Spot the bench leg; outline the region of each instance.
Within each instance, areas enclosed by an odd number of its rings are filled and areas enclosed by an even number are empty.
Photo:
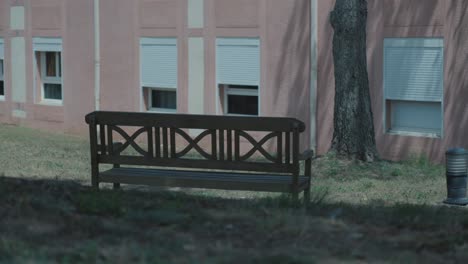
[[[120,183],[113,183],[113,189],[116,190],[120,189]]]
[[[310,190],[311,190],[310,186],[304,190],[304,205],[308,206],[307,205],[309,204],[310,200]]]
[[[299,200],[299,193],[296,191],[295,190],[292,194],[292,198],[294,202],[298,202]]]
[[[99,181],[98,177],[97,168],[95,172],[95,170],[93,170],[91,180],[92,188],[97,191],[99,190]]]
[[[97,179],[93,179],[92,182],[92,188],[97,191],[99,190],[99,183]]]

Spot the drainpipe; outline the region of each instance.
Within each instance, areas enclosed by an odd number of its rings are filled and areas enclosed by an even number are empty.
[[[99,4],[99,0],[94,0],[94,49],[95,51],[94,58],[95,78],[94,89],[95,93],[95,109],[96,111],[100,110],[100,19]]]
[[[311,70],[310,75],[310,148],[316,152],[317,143],[316,130],[316,124],[317,120],[316,116],[317,112],[316,110],[317,104],[317,75],[318,46],[317,42],[318,32],[318,0],[311,0],[310,21],[311,48],[310,46],[311,53],[310,56],[310,66]]]

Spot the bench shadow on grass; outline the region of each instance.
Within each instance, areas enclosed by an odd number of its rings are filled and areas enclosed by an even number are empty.
[[[322,260],[341,260],[354,259],[374,261],[383,260],[406,261],[443,260],[447,257],[458,260],[468,260],[465,241],[468,237],[468,210],[444,206],[399,204],[390,206],[377,201],[364,205],[355,205],[344,203],[326,203],[325,194],[313,195],[311,203],[306,207],[297,204],[284,195],[247,199],[225,198],[200,192],[163,191],[119,190],[104,189],[98,192],[71,181],[35,180],[1,177],[0,182],[0,261],[20,262],[30,259],[53,259],[61,261],[112,261],[120,258],[129,261],[156,262],[160,260],[179,260],[183,254],[185,260],[219,263],[231,263],[234,258],[249,263],[283,263],[311,263]]]

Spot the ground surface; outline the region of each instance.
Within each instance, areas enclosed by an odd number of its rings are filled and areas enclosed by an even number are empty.
[[[445,195],[444,167],[429,164],[425,158],[415,158],[403,163],[380,162],[369,164],[344,161],[330,155],[315,160],[312,202],[308,208],[297,207],[285,197],[267,193],[190,190],[163,191],[145,188],[126,188],[122,191],[103,190],[97,194],[88,188],[89,178],[88,144],[86,139],[45,133],[23,128],[0,126],[0,180],[0,262],[7,263],[224,263],[468,263],[468,209],[447,207],[440,204]]]

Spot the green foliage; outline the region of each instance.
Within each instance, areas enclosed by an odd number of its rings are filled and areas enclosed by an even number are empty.
[[[253,262],[253,263],[266,264],[311,264],[315,263],[315,261],[309,257],[299,256],[293,256],[286,254],[276,254],[274,255],[264,256],[255,258]]]
[[[123,203],[123,192],[119,191],[108,191],[104,192],[100,191],[89,191],[85,192],[79,193],[75,199],[75,204],[77,209],[80,213],[96,215],[103,215],[120,216],[124,214],[126,210]]]
[[[157,224],[166,226],[167,225],[172,225],[179,224],[188,223],[190,219],[190,215],[179,212],[174,210],[163,209],[161,210],[144,211],[138,210],[129,212],[126,218],[131,221],[141,224]]]

